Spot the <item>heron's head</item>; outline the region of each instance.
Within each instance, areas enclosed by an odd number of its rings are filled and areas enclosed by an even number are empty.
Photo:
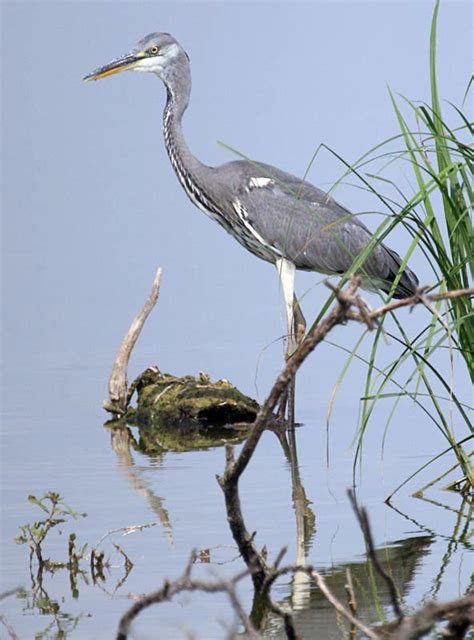
[[[151,33],[138,42],[137,46],[127,53],[85,76],[84,81],[96,80],[127,70],[146,72],[153,72],[166,82],[180,67],[187,67],[189,60],[184,50],[178,42],[169,33]]]

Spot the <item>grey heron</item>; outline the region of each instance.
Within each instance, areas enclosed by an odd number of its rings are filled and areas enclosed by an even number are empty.
[[[126,70],[155,73],[164,83],[167,90],[167,99],[163,117],[164,140],[169,158],[179,180],[187,195],[196,206],[217,222],[251,253],[275,265],[278,271],[284,296],[288,330],[287,355],[295,348],[295,313],[302,317],[294,292],[295,270],[317,271],[329,275],[342,275],[350,269],[353,261],[366,247],[372,234],[360,220],[326,193],[307,182],[268,164],[244,160],[235,160],[216,167],[207,166],[195,157],[188,148],[182,129],[182,119],[189,103],[191,87],[190,60],[184,49],[174,37],[167,33],[151,33],[142,39],[131,51],[90,73],[84,80],[96,80]],[[400,269],[402,261],[399,254],[380,242],[365,261],[361,268],[362,284],[364,288],[389,291]],[[406,297],[415,293],[418,283],[417,276],[406,266],[393,293],[396,298]]]

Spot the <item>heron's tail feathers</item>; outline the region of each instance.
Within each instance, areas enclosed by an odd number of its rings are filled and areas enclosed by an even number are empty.
[[[397,299],[404,298],[414,295],[418,289],[419,283],[418,277],[416,275],[408,266],[405,266],[399,281],[393,295],[393,297]],[[398,274],[402,261],[401,257],[394,251],[386,247],[385,247],[393,260],[393,266],[387,279],[386,286],[382,285],[381,288],[384,292],[389,293],[391,289],[391,286]]]

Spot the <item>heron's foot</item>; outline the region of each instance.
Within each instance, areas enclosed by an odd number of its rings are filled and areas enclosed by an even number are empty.
[[[277,416],[280,426],[284,428],[285,430],[289,428],[294,428],[295,422],[295,378],[293,378],[284,392],[281,397],[278,408]]]
[[[306,334],[307,323],[296,296],[294,296],[293,309],[294,338],[294,350],[300,345],[304,338]]]
[[[292,356],[299,347],[303,341],[306,335],[306,324],[305,320],[303,316],[299,317],[295,315],[293,321],[292,331],[289,334],[286,339],[285,360],[286,362]]]
[[[286,414],[288,395],[288,390],[285,390],[281,396],[278,408],[277,416],[281,426],[284,426],[286,422]]]

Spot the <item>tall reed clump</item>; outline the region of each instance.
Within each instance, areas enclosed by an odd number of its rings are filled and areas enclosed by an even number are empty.
[[[417,120],[422,123],[429,135],[420,143],[411,131],[393,96],[392,101],[417,182],[420,197],[426,212],[423,223],[426,248],[432,256],[440,277],[440,283],[448,290],[467,288],[474,279],[474,238],[472,218],[474,207],[474,194],[472,186],[474,163],[474,148],[460,139],[459,134],[467,131],[471,136],[474,131],[473,125],[459,108],[453,106],[462,121],[459,128],[451,129],[443,119],[437,81],[436,64],[436,35],[439,4],[437,0],[431,27],[430,46],[430,65],[431,105],[416,106],[413,102],[406,100]],[[472,300],[465,297],[453,300],[449,310],[460,351],[472,381],[474,382],[474,310]],[[436,212],[430,197],[433,185],[442,197],[442,210]],[[444,221],[446,234],[442,233],[441,225]]]
[[[458,121],[455,127],[450,127],[443,118],[436,74],[436,39],[439,4],[436,0],[430,34],[430,70],[431,104],[416,103],[404,97],[397,97],[389,91],[401,134],[379,144],[350,166],[341,159],[348,168],[344,176],[355,175],[379,200],[389,212],[362,253],[355,258],[345,277],[360,269],[369,254],[397,225],[402,225],[413,236],[401,266],[399,276],[417,246],[422,251],[434,274],[435,284],[441,291],[468,288],[474,280],[474,237],[472,215],[474,208],[474,196],[472,184],[474,161],[474,147],[464,140],[474,132],[473,126],[460,108],[450,105]],[[383,320],[375,332],[370,354],[365,360],[367,369],[357,441],[356,462],[360,460],[365,431],[376,406],[381,399],[394,401],[386,423],[387,428],[402,398],[410,398],[430,419],[446,439],[448,447],[443,453],[454,452],[463,476],[457,487],[469,490],[474,486],[474,468],[463,446],[474,434],[467,407],[459,400],[451,380],[447,380],[432,361],[434,354],[442,349],[449,354],[450,366],[454,367],[454,353],[460,354],[469,380],[474,381],[474,311],[472,298],[461,297],[434,308],[429,324],[415,337],[411,337],[395,313],[391,316],[398,332],[393,338],[404,346],[401,355],[388,365],[379,366],[376,358],[383,330]],[[415,192],[408,197],[402,194],[400,187],[384,176],[384,168],[376,174],[367,171],[369,164],[383,159],[384,167],[399,162],[408,163],[416,184]],[[362,336],[350,353],[335,386],[336,392],[354,358],[362,359],[358,352],[363,340]],[[382,194],[379,184],[390,184],[403,199],[401,204]],[[410,361],[413,367],[407,378],[401,367]],[[453,422],[463,425],[463,434],[454,433]],[[394,143],[403,143],[395,152],[385,150]],[[330,298],[314,322],[318,322],[330,304]],[[447,412],[445,401],[450,404]]]

